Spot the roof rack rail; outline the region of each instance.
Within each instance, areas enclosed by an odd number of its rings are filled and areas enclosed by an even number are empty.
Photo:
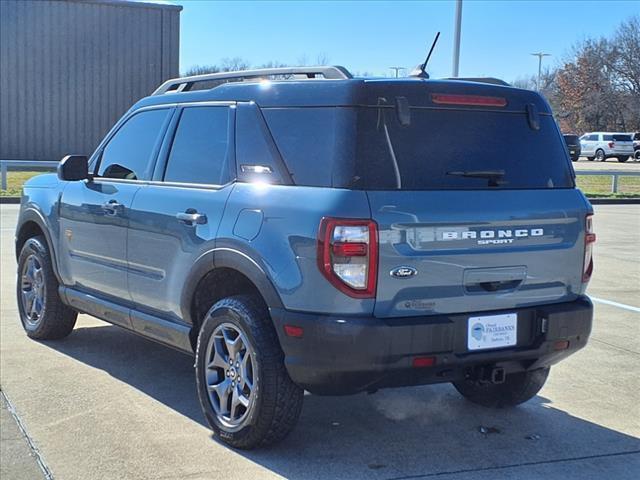
[[[207,74],[177,78],[168,80],[155,90],[152,95],[159,95],[167,93],[174,93],[188,91],[192,88],[194,84],[201,82],[221,80],[244,79],[257,79],[275,76],[284,76],[295,75],[306,76],[307,79],[316,79],[321,77],[325,79],[349,79],[353,78],[350,72],[342,66],[316,66],[314,67],[290,67],[270,68]]]
[[[510,86],[510,84],[503,80],[497,78],[491,77],[450,77],[443,80],[452,80],[465,81],[483,83],[498,85],[505,86]]]

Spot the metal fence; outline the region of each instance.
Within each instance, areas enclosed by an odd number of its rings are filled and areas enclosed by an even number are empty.
[[[611,193],[618,193],[619,177],[624,176],[640,176],[640,172],[634,172],[612,171],[600,171],[596,170],[590,171],[586,171],[577,171],[575,172],[577,176],[583,175],[588,176],[612,176],[611,187]]]
[[[2,191],[7,189],[7,175],[9,168],[13,171],[27,171],[33,168],[51,170],[55,170],[59,162],[57,161],[31,161],[9,160],[0,160],[1,182]],[[611,193],[618,193],[619,177],[624,176],[640,176],[640,172],[608,171],[599,171],[595,170],[591,171],[581,171],[575,171],[576,175],[597,176],[612,176],[611,187]]]
[[[55,170],[59,162],[57,161],[41,161],[33,160],[29,161],[15,160],[0,160],[1,184],[1,190],[7,190],[7,178],[8,170],[17,171],[29,171],[30,169],[45,170]]]

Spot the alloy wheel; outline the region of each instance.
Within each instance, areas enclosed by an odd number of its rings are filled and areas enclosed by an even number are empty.
[[[42,318],[44,314],[46,305],[46,286],[43,267],[36,255],[34,254],[28,256],[23,266],[21,274],[21,291],[22,305],[26,322],[32,326],[36,326]]]
[[[255,402],[255,393],[257,373],[254,350],[247,337],[238,327],[230,323],[223,323],[218,326],[210,337],[207,347],[205,360],[206,364],[205,373],[205,378],[209,400],[219,422],[227,428],[232,429],[241,429]]]

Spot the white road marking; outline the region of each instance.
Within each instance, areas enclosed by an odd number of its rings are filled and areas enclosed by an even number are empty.
[[[640,313],[640,308],[608,300],[602,299],[596,297],[590,296],[591,300],[595,302],[604,304],[639,313]]]

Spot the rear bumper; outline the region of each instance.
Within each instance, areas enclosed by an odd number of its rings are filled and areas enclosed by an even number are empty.
[[[576,161],[581,155],[581,148],[577,147],[573,147],[569,146],[568,149],[570,154],[570,158],[574,161]]]
[[[609,150],[606,152],[606,156],[608,157],[627,156],[631,156],[635,153],[633,149],[626,149],[624,150]]]
[[[381,388],[457,381],[465,378],[479,367],[501,367],[507,374],[549,366],[558,362],[585,346],[591,331],[593,308],[589,297],[583,296],[572,302],[491,312],[385,319],[371,317],[329,316],[272,309],[272,315],[285,356],[286,367],[293,381],[312,393],[340,395]],[[467,348],[467,321],[470,316],[518,312],[518,346],[499,350],[470,352]],[[434,356],[435,366],[415,368],[411,365],[415,356]],[[288,337],[284,332],[284,325],[295,325],[303,328],[304,332],[301,338]],[[568,348],[556,350],[557,341],[569,341]]]

